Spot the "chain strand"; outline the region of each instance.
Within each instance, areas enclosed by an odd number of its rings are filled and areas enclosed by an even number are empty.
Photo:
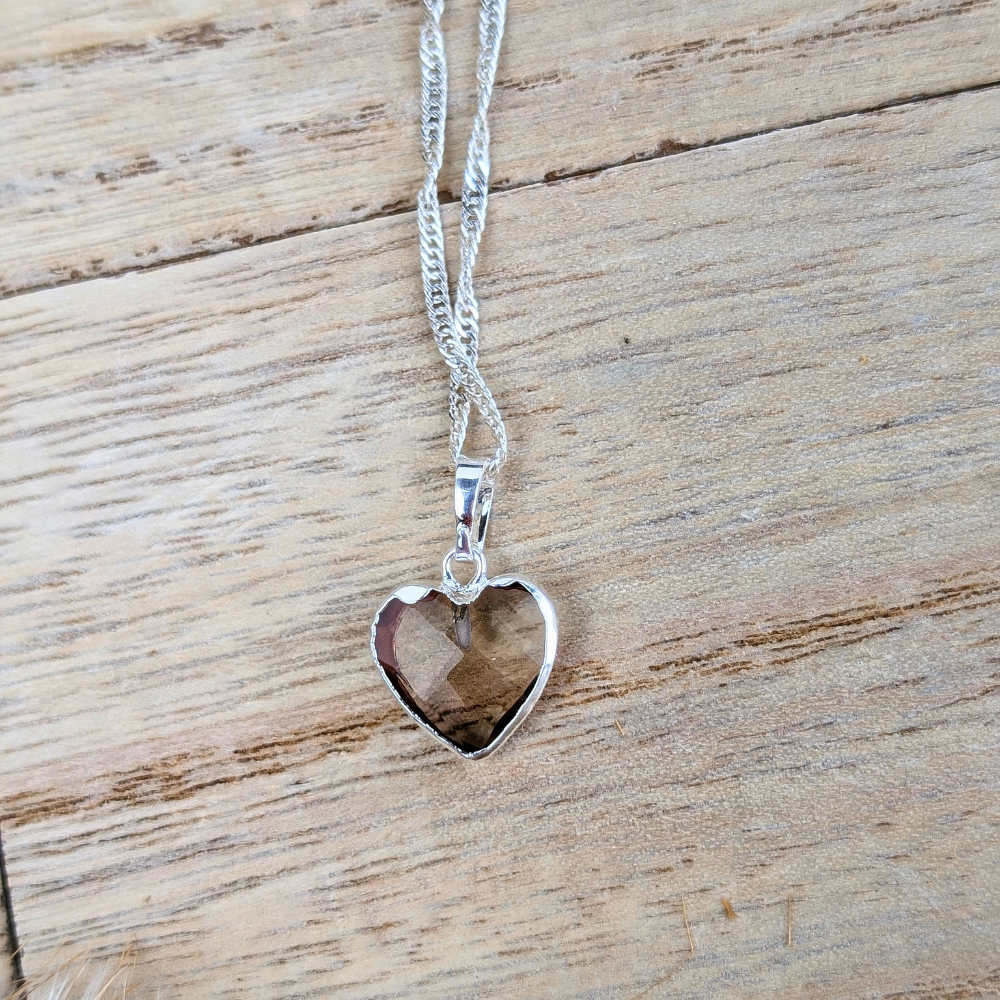
[[[507,458],[507,439],[503,418],[478,368],[479,312],[473,285],[473,273],[486,220],[490,168],[488,110],[492,95],[506,12],[506,0],[482,0],[479,28],[479,54],[477,62],[477,106],[469,142],[463,182],[460,235],[460,267],[453,307],[450,294],[437,183],[443,159],[447,108],[447,66],[440,22],[445,0],[424,0],[425,18],[420,37],[420,54],[422,70],[421,135],[426,177],[418,198],[418,221],[422,275],[427,311],[437,345],[450,371],[449,414],[452,422],[451,448],[457,466],[465,440],[471,407],[475,407],[495,437],[497,448],[487,470],[494,477]]]

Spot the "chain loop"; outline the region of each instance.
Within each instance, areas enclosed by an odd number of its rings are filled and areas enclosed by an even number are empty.
[[[508,457],[506,429],[495,401],[478,368],[479,313],[473,285],[473,273],[486,220],[490,169],[488,113],[505,22],[506,0],[482,0],[479,28],[479,53],[477,63],[477,106],[469,142],[463,182],[460,235],[460,266],[454,302],[452,306],[444,248],[444,239],[437,185],[444,153],[447,106],[447,68],[443,36],[440,25],[445,0],[424,0],[425,17],[420,36],[420,54],[422,70],[421,137],[426,174],[417,207],[422,277],[427,311],[437,345],[450,371],[449,413],[452,424],[450,439],[454,463],[459,464],[468,425],[471,406],[475,406],[497,441],[496,452],[487,467],[490,476],[495,476]]]

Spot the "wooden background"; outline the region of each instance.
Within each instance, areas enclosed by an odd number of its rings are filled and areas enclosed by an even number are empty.
[[[506,414],[513,447],[491,529],[491,569],[522,572],[545,587],[560,609],[562,647],[547,693],[522,731],[496,757],[472,766],[437,748],[403,717],[370,664],[366,643],[371,612],[398,583],[431,580],[451,534],[445,376],[423,316],[412,205],[420,182],[416,0],[12,0],[0,44],[0,567],[1,825],[23,974],[38,978],[73,956],[114,957],[131,947],[137,997],[178,998],[848,998],[950,1000],[1000,996],[1000,8],[998,0],[513,1],[494,108],[494,198],[480,267],[484,369]],[[445,16],[453,68],[453,143],[444,187],[455,192],[471,106],[475,2],[454,0]]]

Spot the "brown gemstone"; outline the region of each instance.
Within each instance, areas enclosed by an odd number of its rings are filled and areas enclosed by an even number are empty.
[[[502,732],[533,689],[544,661],[545,623],[535,598],[519,582],[501,586],[488,586],[471,605],[455,605],[446,595],[433,589],[411,604],[395,595],[382,610],[376,622],[375,644],[377,657],[390,682],[410,709],[460,749],[469,752],[485,748]]]

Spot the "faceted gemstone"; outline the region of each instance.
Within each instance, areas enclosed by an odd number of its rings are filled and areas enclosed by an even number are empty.
[[[444,593],[432,590],[412,604],[393,596],[376,621],[376,654],[388,678],[409,708],[463,751],[477,751],[489,745],[502,731],[532,691],[544,660],[545,623],[535,597],[521,584],[515,583],[504,586],[487,586],[471,605],[455,605]]]

